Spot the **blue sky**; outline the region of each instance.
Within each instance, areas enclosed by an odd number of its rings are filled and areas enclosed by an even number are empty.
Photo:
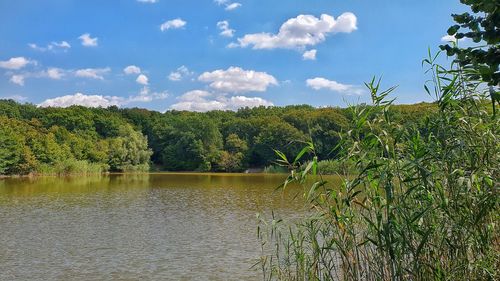
[[[383,76],[383,86],[400,85],[395,93],[398,103],[411,103],[430,100],[423,90],[423,84],[426,79],[421,63],[429,47],[436,50],[452,21],[450,14],[466,10],[457,0],[422,0],[418,1],[318,0],[289,1],[209,0],[126,0],[114,1],[80,0],[12,1],[0,0],[0,98],[11,98],[46,106],[64,106],[75,104],[94,106],[105,106],[113,104],[124,107],[138,106],[161,111],[171,109],[203,111],[213,109],[235,109],[241,106],[307,104],[315,106],[345,106],[347,102],[366,102],[370,97],[362,85],[374,75]]]

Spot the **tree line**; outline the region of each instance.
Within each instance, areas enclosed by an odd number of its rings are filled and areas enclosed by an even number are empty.
[[[171,171],[213,171],[238,172],[253,167],[261,168],[272,164],[276,158],[275,149],[290,157],[298,153],[305,142],[314,141],[319,159],[324,160],[334,158],[337,152],[333,149],[339,141],[340,133],[348,128],[353,119],[348,108],[317,108],[307,105],[272,107],[243,108],[237,111],[212,111],[208,112],[168,111],[164,113],[137,108],[119,108],[114,106],[106,108],[89,108],[82,106],[59,108],[52,107],[44,108],[31,104],[21,104],[11,100],[0,100],[0,174],[55,174],[117,172],[137,172],[154,170]],[[403,123],[424,124],[426,116],[437,110],[433,104],[395,105],[390,113]]]

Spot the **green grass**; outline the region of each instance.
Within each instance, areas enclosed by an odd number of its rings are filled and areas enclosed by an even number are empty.
[[[69,159],[62,161],[55,164],[40,164],[35,174],[42,175],[61,175],[84,174],[99,174],[107,171],[110,168],[107,165],[99,163],[89,163],[88,161],[82,160]]]

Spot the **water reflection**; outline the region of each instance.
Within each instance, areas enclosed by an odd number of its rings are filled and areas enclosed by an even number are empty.
[[[274,210],[285,216],[296,216],[303,213],[304,202],[292,199],[302,188],[293,186],[284,192],[275,192],[275,188],[284,180],[283,175],[199,174],[139,174],[135,175],[110,175],[86,177],[55,177],[4,179],[0,180],[0,280],[101,280],[105,279],[124,280],[254,280],[259,278],[259,272],[250,268],[259,254],[256,227],[255,213]]]

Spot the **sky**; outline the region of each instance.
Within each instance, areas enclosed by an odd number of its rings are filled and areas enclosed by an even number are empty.
[[[422,88],[427,78],[421,64],[429,48],[434,51],[448,39],[444,37],[449,26],[453,24],[450,14],[466,11],[458,0],[287,0],[119,0],[113,1],[91,0],[0,0],[0,99],[8,98],[44,106],[68,106],[72,105],[138,107],[161,111],[170,110],[235,110],[243,106],[308,104],[315,106],[345,106],[350,103],[369,102],[370,96],[363,84],[374,76],[382,77],[382,87],[398,86],[393,95],[398,103],[413,103],[432,100]]]

